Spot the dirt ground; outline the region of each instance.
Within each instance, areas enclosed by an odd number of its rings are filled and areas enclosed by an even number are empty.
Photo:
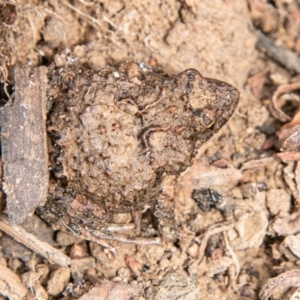
[[[5,105],[14,90],[14,71],[16,66],[47,67],[54,63],[59,66],[76,61],[88,68],[95,69],[132,60],[155,66],[169,74],[176,74],[188,68],[196,69],[204,76],[228,82],[238,88],[241,94],[239,104],[233,116],[220,132],[200,148],[192,166],[180,175],[174,194],[175,214],[180,238],[174,242],[165,241],[162,245],[138,245],[116,241],[107,241],[101,244],[52,228],[36,215],[29,217],[21,227],[67,256],[67,264],[50,263],[45,257],[14,241],[8,229],[0,226],[1,251],[0,256],[0,299],[140,299],[229,299],[298,299],[300,292],[300,200],[299,129],[300,83],[299,78],[300,64],[297,57],[300,53],[300,5],[298,0],[201,0],[132,1],[80,0],[8,0],[0,2],[0,56],[1,106]],[[157,236],[157,230],[141,220],[142,237],[153,238]],[[3,213],[7,213],[4,193],[1,194]]]

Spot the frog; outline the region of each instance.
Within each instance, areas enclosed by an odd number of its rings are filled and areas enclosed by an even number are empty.
[[[238,89],[226,82],[202,76],[196,69],[187,69],[175,75],[169,75],[157,69],[140,62],[128,61],[115,66],[108,66],[95,70],[72,62],[60,67],[50,66],[48,74],[49,84],[47,95],[49,110],[47,120],[49,167],[50,172],[49,191],[46,204],[38,209],[39,215],[51,224],[66,228],[73,233],[118,240],[118,235],[109,231],[117,215],[130,214],[137,217],[133,218],[135,225],[147,209],[152,209],[160,236],[167,240],[175,240],[178,236],[174,211],[173,197],[177,179],[192,163],[199,148],[222,128],[230,118],[238,104],[240,95]]]

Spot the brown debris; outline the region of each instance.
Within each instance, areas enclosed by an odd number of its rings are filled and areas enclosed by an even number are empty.
[[[75,236],[69,233],[62,231],[58,231],[56,235],[56,241],[59,245],[64,246],[69,246],[75,243],[80,243],[81,240],[79,239]]]
[[[0,23],[3,23],[7,25],[12,25],[16,22],[17,16],[16,6],[12,4],[8,3],[5,3],[0,5]]]
[[[192,189],[199,188],[209,188],[216,189],[221,186],[229,189],[237,184],[237,183],[242,177],[241,171],[235,168],[220,168],[214,167],[203,162],[199,161],[200,162],[196,162],[182,174],[179,183],[179,187],[188,187]]]
[[[281,211],[286,213],[290,211],[291,203],[291,196],[283,189],[271,189],[267,191],[267,205],[271,215],[277,215]]]
[[[279,160],[275,158],[277,157],[271,156],[272,157],[261,158],[263,159],[251,160],[244,163],[241,169],[244,170],[256,168],[260,168],[265,167],[269,165],[277,160]]]
[[[296,257],[288,260],[293,261],[294,261],[300,258],[300,240],[298,235],[290,235],[286,237],[280,245],[280,249],[282,253],[287,256],[286,252],[284,252],[283,248],[288,250],[290,252]]]
[[[27,296],[29,300],[39,299],[40,300],[47,300],[48,298],[48,294],[42,285],[40,279],[42,275],[37,272],[33,272],[31,271],[23,274],[22,275],[22,281],[23,285],[27,287],[28,291],[30,291]]]
[[[140,276],[142,267],[140,263],[131,256],[126,254],[125,259],[126,264],[134,274],[136,277]]]
[[[79,243],[74,243],[71,248],[70,251],[70,258],[73,259],[79,259],[87,256],[88,246],[86,241],[83,241]]]
[[[9,69],[10,67],[15,64],[16,60],[16,56],[14,54],[14,49],[12,43],[12,34],[9,29],[13,28],[16,21],[17,23],[18,15],[16,11],[16,7],[14,4],[6,3],[0,3],[0,45],[1,49],[0,54],[0,81],[4,86],[4,94],[9,98],[10,94],[8,90],[8,86],[10,81],[9,76],[10,78]]]
[[[300,70],[300,59],[299,59],[297,54],[289,50],[282,47],[276,45],[273,39],[272,39],[260,32],[257,32],[256,35],[258,39],[257,42],[257,47],[268,55],[268,56],[276,61],[282,65],[288,70],[294,73],[298,73]]]
[[[283,161],[284,162],[288,162],[286,163],[290,162],[299,161],[300,159],[300,153],[296,152],[298,153],[292,152],[287,151],[282,153],[278,153],[275,155]]]
[[[296,202],[296,206],[299,206],[300,200],[300,163],[298,162],[289,162],[284,169],[284,179],[288,186]]]
[[[300,232],[300,214],[299,212],[295,212],[291,214],[285,213],[281,213],[273,219],[271,224],[270,225],[273,230],[279,235],[285,236],[293,234]]]
[[[250,0],[248,1],[250,8],[251,16],[255,25],[259,27],[263,32],[268,33],[275,31],[278,28],[279,24],[279,16],[278,12],[274,6],[266,1],[267,0]]]
[[[66,266],[70,264],[70,258],[68,257],[60,251],[56,249],[49,244],[41,241],[37,237],[32,234],[28,233],[23,227],[15,225],[15,226],[8,225],[8,221],[6,216],[2,214],[0,217],[0,229],[9,235],[12,236],[15,240],[29,248],[35,252],[38,253],[48,259],[52,263],[58,264],[62,266]]]
[[[206,231],[204,235],[201,239],[201,245],[200,245],[198,254],[197,263],[200,264],[204,258],[205,254],[205,250],[207,246],[208,241],[211,236],[217,234],[222,233],[231,229],[234,228],[234,223],[228,224],[224,223],[226,224],[217,224],[213,226]]]
[[[131,286],[121,282],[117,283],[107,281],[98,286],[93,287],[90,291],[78,299],[81,300],[113,300],[117,299],[120,300],[124,300],[133,299],[139,295],[139,293],[136,289]]]
[[[187,250],[187,254],[193,258],[196,258],[198,256],[199,250],[199,246],[195,243],[193,243]]]
[[[290,287],[300,287],[300,272],[299,268],[294,270],[288,271],[274,278],[269,279],[265,285],[263,287],[259,295],[260,299],[263,300],[268,300],[269,298],[272,294],[280,292],[281,294],[285,291]]]
[[[232,167],[226,168],[218,168],[208,164],[201,161],[196,162],[181,175],[178,180],[177,187],[177,192],[175,195],[175,203],[177,211],[181,211],[183,210],[187,212],[192,210],[195,202],[192,198],[192,193],[194,189],[209,189],[213,190],[218,193],[220,191],[221,196],[226,196],[226,193],[232,188],[241,180],[242,176],[242,171]],[[226,198],[222,203],[226,206]]]
[[[3,165],[1,157],[0,158],[0,212],[2,212],[5,207],[5,203],[3,190],[2,177],[2,165]]]
[[[90,256],[89,257],[78,259],[72,259],[71,264],[71,271],[72,277],[76,279],[79,278],[83,278],[85,271],[89,270],[90,269],[95,269],[96,265],[95,258],[94,258]]]
[[[81,234],[76,234],[77,237],[82,239],[86,239],[87,240],[92,241],[101,245],[107,246],[107,248],[111,249],[112,253],[115,253],[115,250],[108,246],[108,245],[104,240],[119,241],[119,242],[132,244],[139,245],[162,245],[162,241],[161,238],[138,238],[140,237],[133,238],[129,238],[125,236],[117,235],[108,235],[105,233],[101,231],[93,230],[92,233],[90,231],[83,229],[81,229]],[[62,228],[60,229],[66,231],[66,229],[62,227],[56,226],[58,228]]]
[[[195,277],[187,276],[187,272],[180,270],[175,271],[171,270],[165,274],[157,283],[149,287],[146,292],[147,299],[159,300],[176,299],[184,300],[185,299],[196,299],[199,294],[200,286],[198,285]]]
[[[261,94],[265,83],[267,79],[267,76],[269,72],[270,71],[268,67],[265,68],[249,78],[248,81],[253,93],[256,97],[259,97]]]
[[[236,209],[234,213],[238,219],[236,223],[234,228],[238,234],[238,237],[237,237],[231,241],[231,246],[237,250],[241,250],[253,247],[259,247],[262,243],[267,231],[268,224],[268,220],[266,212],[257,201],[253,204],[248,207],[241,207]]]
[[[273,154],[279,149],[276,134],[281,124],[269,115],[269,100],[276,87],[290,82],[290,74],[262,54],[258,57],[253,45],[256,38],[252,31],[246,1],[220,1],[216,4],[209,0],[197,1],[153,1],[150,6],[142,1],[94,1],[90,0],[66,1],[36,1],[24,6],[21,15],[18,2],[9,0],[5,3],[16,3],[17,19],[10,34],[2,35],[0,30],[1,48],[7,51],[7,37],[13,43],[18,65],[35,66],[54,63],[62,68],[75,61],[89,68],[102,68],[108,65],[115,66],[123,60],[145,62],[144,67],[162,68],[170,74],[175,74],[186,68],[198,68],[204,75],[224,80],[237,85],[241,92],[241,100],[237,111],[226,126],[199,150],[199,156],[193,158],[194,165],[183,174],[174,189],[178,237],[176,243],[166,243],[157,236],[157,225],[148,207],[133,216],[122,214],[114,216],[111,224],[95,228],[94,235],[86,228],[92,218],[104,216],[105,210],[98,209],[85,199],[87,195],[78,196],[69,211],[74,214],[85,207],[88,217],[78,224],[84,230],[78,233],[76,225],[63,218],[59,228],[69,233],[56,232],[55,246],[72,257],[70,279],[65,288],[56,298],[77,299],[123,299],[155,300],[168,299],[225,299],[239,300],[256,299],[263,283],[276,273],[298,268],[300,261],[298,257],[298,235],[292,235],[298,227],[299,178],[297,162],[285,163]],[[277,46],[299,53],[299,4],[297,0],[248,0],[254,23],[267,33]],[[9,267],[21,276],[26,287],[31,290],[27,298],[54,298],[45,292],[49,276],[58,266],[51,266],[38,255],[18,250],[8,240],[7,234],[0,234],[3,255],[0,259],[0,264]],[[198,188],[213,190],[211,202],[218,193],[223,198],[222,207],[213,206],[203,213],[191,197],[191,191]],[[145,110],[132,105],[133,101],[124,95],[123,101],[116,106],[130,115]],[[155,137],[148,145],[161,146],[161,137],[166,131],[147,132]],[[286,103],[278,108],[292,118],[295,112],[288,113],[285,109],[290,102],[285,93],[277,97]],[[277,156],[295,159],[298,153],[285,150]],[[113,125],[114,133],[122,130],[122,119],[118,119]],[[130,70],[128,76],[138,85],[137,70]],[[106,123],[97,129],[103,135],[110,131]],[[165,109],[170,113],[177,111],[174,103]],[[164,189],[165,198],[171,198],[172,190]],[[180,126],[175,129],[176,134],[182,134],[186,129]],[[255,74],[248,84],[244,85],[248,74]],[[201,248],[203,255],[200,266],[197,262]],[[101,190],[104,184],[93,177]],[[64,200],[58,191],[57,203]],[[269,221],[274,216],[275,231]],[[68,88],[73,82],[71,76],[67,81]],[[12,80],[7,86],[8,91],[14,85]],[[52,173],[61,178],[58,169]],[[216,224],[224,228],[214,231]],[[249,84],[256,97],[250,94]],[[299,94],[297,90],[286,93]],[[283,222],[277,227],[280,217]],[[281,238],[281,232],[288,234]],[[143,141],[147,143],[147,133]]]
[[[292,83],[279,86],[273,95],[272,100],[270,105],[270,109],[274,117],[283,122],[290,121],[284,125],[277,133],[279,140],[282,153],[277,153],[277,157],[286,162],[294,161],[298,161],[300,158],[299,154],[300,146],[300,110],[299,112],[300,104],[300,98],[296,91],[300,89],[300,82],[298,81]],[[289,109],[289,114],[286,113],[283,108]]]
[[[30,68],[16,68],[15,73],[15,94],[13,103],[0,109],[1,119],[1,123],[3,174],[4,179],[3,188],[6,194],[6,199],[9,221],[12,224],[20,224],[39,206],[45,203],[48,190],[48,158],[46,140],[46,107],[47,67],[40,67],[33,70]]]
[[[300,108],[300,98],[296,93],[292,93],[292,92],[300,89],[300,81],[299,81],[288,84],[286,84],[279,86],[273,95],[270,107],[271,112],[275,118],[276,118],[282,122],[284,122],[291,121],[293,117],[296,119],[292,120],[297,124],[299,116],[298,117],[296,116],[298,115],[294,113]],[[282,109],[287,103],[288,101],[292,102],[297,109],[292,111],[293,115],[291,116],[285,113]],[[290,124],[285,126],[290,127]],[[291,122],[291,127],[293,123],[294,122]]]
[[[300,145],[299,147],[300,141],[300,111],[298,111],[294,117],[292,121],[284,125],[277,134],[281,143],[281,150],[285,152],[299,152],[300,150]]]
[[[233,263],[232,258],[231,258],[227,256],[224,256],[217,260],[213,260],[209,261],[206,265],[206,275],[210,277],[213,277],[218,274],[226,272]]]
[[[61,267],[51,273],[50,278],[47,284],[47,292],[52,296],[57,296],[62,293],[65,289],[69,282],[71,273],[69,268],[63,268]]]
[[[27,293],[27,289],[22,285],[20,278],[17,274],[13,272],[9,269],[5,267],[0,264],[0,295],[2,295],[12,300],[21,300],[25,299]]]

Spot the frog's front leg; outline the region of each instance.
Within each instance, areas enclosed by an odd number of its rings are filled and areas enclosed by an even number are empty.
[[[176,225],[174,209],[174,201],[173,203],[175,185],[177,181],[175,175],[166,175],[163,179],[161,185],[160,193],[155,201],[154,214],[158,221],[158,228],[161,234],[164,239],[172,241],[176,240],[179,236]]]

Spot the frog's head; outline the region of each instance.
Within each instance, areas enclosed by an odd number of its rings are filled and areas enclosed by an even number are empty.
[[[196,135],[196,139],[204,142],[219,130],[229,119],[233,113],[239,101],[240,92],[236,88],[226,82],[204,77],[196,70],[192,69],[188,69],[177,76],[177,79],[183,94],[186,98],[187,106],[191,113],[191,118],[190,125],[194,128]]]

